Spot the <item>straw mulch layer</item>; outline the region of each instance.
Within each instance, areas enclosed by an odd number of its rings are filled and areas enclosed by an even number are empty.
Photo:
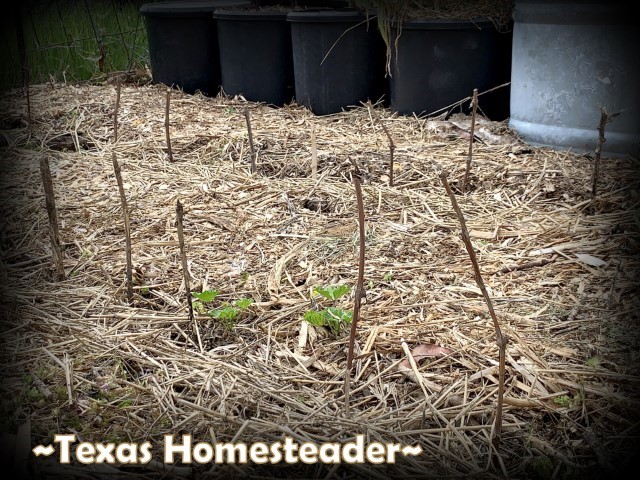
[[[31,445],[50,443],[55,433],[75,433],[81,441],[152,442],[157,452],[164,434],[192,434],[197,441],[278,441],[286,434],[301,442],[346,441],[361,432],[367,439],[423,446],[424,453],[387,466],[240,467],[219,465],[181,465],[169,474],[265,477],[291,475],[320,478],[464,476],[482,478],[597,478],[631,461],[639,431],[638,400],[639,175],[637,160],[603,160],[596,198],[590,197],[593,157],[526,146],[504,124],[478,121],[469,192],[459,193],[469,142],[469,117],[429,120],[397,116],[379,107],[375,109],[395,140],[395,186],[389,187],[387,137],[368,106],[321,118],[296,105],[278,109],[231,99],[172,94],[171,123],[174,163],[168,161],[164,130],[165,88],[158,86],[123,86],[119,114],[119,140],[113,144],[114,86],[32,86],[32,122],[27,128],[25,101],[16,91],[2,98],[2,235],[3,369],[2,423],[6,434],[31,435]],[[344,417],[344,383],[348,330],[337,333],[304,322],[304,312],[329,306],[352,309],[358,262],[357,212],[352,161],[362,172],[366,230],[365,294],[357,334],[349,416]],[[467,221],[480,266],[504,332],[509,338],[500,462],[492,462],[491,438],[498,391],[498,354],[494,328],[476,282],[457,219],[437,174],[446,171]],[[66,278],[56,281],[39,165],[41,157],[49,158],[55,189]],[[176,201],[183,205],[186,252],[192,292],[217,289],[220,296],[196,311],[196,322],[189,321],[176,223]],[[127,304],[124,221],[111,159],[115,151],[120,164],[131,218],[134,302]],[[452,350],[450,354],[417,359],[422,380],[398,363],[407,358],[402,341],[410,348],[429,343]],[[249,297],[256,302],[232,321],[211,318],[206,311]],[[148,467],[105,466],[110,479],[114,469],[153,477],[166,467],[158,454]],[[350,294],[332,303],[314,293],[314,288],[337,284],[352,286]],[[244,107],[250,110],[258,170],[252,176]],[[77,465],[76,475],[97,479],[104,470]],[[55,460],[37,459],[35,468],[55,474]],[[317,178],[312,178],[312,131],[317,144]]]

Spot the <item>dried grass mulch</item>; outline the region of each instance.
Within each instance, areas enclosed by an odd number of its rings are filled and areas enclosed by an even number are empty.
[[[375,108],[397,144],[394,187],[388,186],[387,139],[367,107],[321,118],[296,105],[275,109],[241,100],[172,94],[171,123],[174,163],[168,163],[164,129],[165,89],[159,86],[122,86],[117,144],[112,141],[115,86],[42,85],[32,87],[32,122],[26,127],[24,99],[14,91],[2,97],[2,229],[1,246],[2,304],[3,431],[35,445],[50,442],[54,433],[76,433],[81,440],[162,443],[162,435],[189,433],[200,441],[277,441],[286,434],[300,441],[344,441],[361,432],[370,440],[422,445],[424,455],[379,468],[316,466],[241,469],[223,465],[179,465],[168,474],[160,461],[144,467],[78,467],[75,474],[84,478],[190,475],[271,477],[297,474],[309,478],[354,477],[598,478],[632,462],[638,438],[640,233],[638,160],[604,159],[597,198],[590,196],[591,157],[524,145],[501,123],[479,121],[469,193],[459,194],[469,141],[467,116],[443,120],[403,117]],[[301,320],[307,310],[332,305],[313,293],[314,286],[356,283],[358,244],[355,192],[350,179],[353,160],[362,171],[366,224],[365,300],[359,325],[349,417],[343,416],[347,331],[336,334]],[[483,274],[503,329],[509,338],[501,464],[492,464],[491,436],[497,395],[497,350],[494,330],[475,280],[452,207],[437,176],[444,168],[467,220]],[[55,280],[39,160],[48,157],[55,185],[66,279]],[[217,289],[221,294],[189,321],[175,221],[177,199],[183,204],[189,277],[193,292]],[[111,156],[116,151],[130,205],[135,300],[129,305],[126,298],[124,225]],[[405,357],[402,340],[411,348],[428,343],[451,349],[452,353],[419,361],[421,379],[397,366]],[[210,318],[205,311],[244,298],[256,301],[233,322]],[[243,109],[250,111],[257,152],[258,173],[249,174],[250,153]],[[317,144],[317,178],[312,178],[312,130]],[[33,463],[54,479],[55,461]],[[334,304],[351,310],[354,291]]]

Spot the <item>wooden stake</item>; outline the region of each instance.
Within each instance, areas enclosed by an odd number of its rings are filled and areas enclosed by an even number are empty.
[[[473,90],[473,94],[471,103],[472,107],[471,127],[470,134],[469,147],[466,165],[466,168],[462,184],[461,192],[464,194],[466,191],[466,187],[471,166],[472,158],[474,135],[475,127],[476,115],[478,100],[478,90],[477,88]]]
[[[63,280],[65,277],[63,262],[62,251],[59,234],[57,209],[56,209],[53,183],[51,175],[49,162],[48,158],[44,157],[40,161],[40,169],[45,195],[45,201],[49,222],[50,237],[51,241],[54,262],[56,269],[58,279]]]
[[[114,126],[114,144],[118,139],[118,113],[120,101],[121,91],[121,84],[120,79],[118,76],[116,86],[116,100],[114,110],[113,122]]]
[[[245,107],[244,111],[247,127],[250,146],[251,152],[251,173],[255,173],[256,169],[256,156],[252,133],[251,123],[249,109]]]
[[[128,210],[127,202],[122,179],[120,166],[117,160],[116,153],[112,151],[112,161],[115,175],[118,186],[124,222],[125,236],[126,271],[127,300],[130,305],[133,303],[132,266],[132,250],[131,239],[130,220]]]
[[[498,397],[496,412],[493,442],[494,447],[498,452],[500,440],[502,424],[502,411],[504,391],[505,361],[505,355],[508,338],[502,334],[497,317],[485,285],[481,275],[480,268],[473,247],[463,214],[459,207],[454,194],[450,187],[446,177],[446,173],[440,173],[440,178],[449,197],[460,224],[462,233],[462,238],[471,261],[473,268],[476,282],[481,291],[493,322],[496,335],[496,343],[499,349],[499,374]]]
[[[345,415],[349,415],[350,395],[350,388],[351,372],[353,361],[355,343],[355,339],[359,317],[361,301],[365,296],[364,285],[365,239],[364,212],[362,193],[360,182],[356,171],[352,176],[356,194],[358,212],[359,232],[359,266],[356,290],[355,292],[353,318],[350,331],[344,389],[345,401]]]
[[[170,136],[169,121],[170,104],[171,88],[167,88],[166,102],[165,117],[165,126],[166,140],[169,159],[170,163],[174,161],[172,152]]]
[[[598,127],[598,140],[596,145],[595,154],[594,166],[592,174],[592,184],[591,193],[594,198],[597,194],[597,184],[599,173],[599,169],[601,157],[602,147],[606,140],[605,135],[605,126],[621,113],[619,112],[612,114],[607,114],[606,110],[602,106],[600,119]]]
[[[183,226],[183,218],[184,214],[182,205],[179,200],[177,200],[176,207],[176,224],[181,258],[184,282],[185,283],[186,297],[187,302],[189,319],[194,323],[194,327],[196,334],[200,351],[204,352],[200,334],[198,324],[194,316],[192,301],[192,296],[190,288],[190,280],[184,239]]]
[[[312,161],[312,179],[315,180],[317,179],[317,147],[316,142],[315,125],[312,125],[311,135]]]
[[[393,187],[394,183],[394,152],[396,147],[390,134],[387,128],[376,111],[372,108],[370,108],[371,113],[376,119],[381,126],[388,139],[389,147],[389,186]]]

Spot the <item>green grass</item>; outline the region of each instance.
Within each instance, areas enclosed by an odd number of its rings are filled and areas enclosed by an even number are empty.
[[[138,0],[87,0],[49,0],[36,2],[26,2],[22,12],[22,20],[30,79],[31,84],[47,82],[51,79],[71,82],[101,78],[104,73],[129,70],[148,64],[148,50],[144,19],[139,14],[139,6],[145,2]],[[0,90],[19,87],[21,83],[21,69],[15,22],[12,15],[8,15],[3,21],[0,54],[1,69],[0,74]],[[103,46],[104,56],[101,72],[100,65],[100,42]]]

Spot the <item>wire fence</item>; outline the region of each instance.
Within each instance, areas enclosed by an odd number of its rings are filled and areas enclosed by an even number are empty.
[[[0,86],[3,91],[22,86],[24,82],[37,83],[52,81],[72,82],[104,79],[109,73],[143,69],[149,62],[145,23],[138,10],[145,1],[137,0],[33,0],[25,2],[2,20],[0,58],[2,65],[0,72]]]

